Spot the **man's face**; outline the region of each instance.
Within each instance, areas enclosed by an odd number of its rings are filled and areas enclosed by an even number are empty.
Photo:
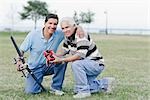
[[[62,31],[63,31],[65,36],[68,37],[70,37],[73,33],[75,29],[75,26],[73,25],[71,25],[67,22],[62,22],[61,25]]]
[[[53,18],[52,18],[48,19],[48,20],[45,24],[45,29],[46,29],[48,33],[54,33],[57,27],[58,20]]]

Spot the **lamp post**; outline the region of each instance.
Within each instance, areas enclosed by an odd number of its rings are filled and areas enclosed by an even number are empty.
[[[104,12],[106,19],[104,20],[106,20],[105,24],[106,24],[105,28],[105,32],[107,36],[108,34],[108,14],[107,10],[105,11]]]

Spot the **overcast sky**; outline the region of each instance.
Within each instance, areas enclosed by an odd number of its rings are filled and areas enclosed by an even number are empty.
[[[108,20],[108,27],[113,28],[149,28],[150,30],[150,9],[149,4],[150,6],[150,0],[42,0],[40,1],[44,1],[47,3],[49,7],[48,9],[51,10],[56,10],[60,18],[67,16],[68,16],[72,17],[75,10],[76,11],[79,13],[82,12],[80,11],[86,12],[89,10],[95,13],[94,20],[94,22],[90,25],[94,27],[104,28],[106,23],[106,14],[103,13],[107,10]],[[23,6],[26,5],[28,0],[1,0],[0,3],[0,25],[11,26],[13,22],[14,27],[15,26],[32,26],[34,25],[32,21],[28,21],[26,20],[24,21],[20,20],[18,12],[20,12],[23,10]],[[38,26],[41,26],[41,23],[43,26],[43,22],[41,20],[38,22]]]

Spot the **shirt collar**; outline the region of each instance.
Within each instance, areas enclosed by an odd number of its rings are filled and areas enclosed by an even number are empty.
[[[72,35],[70,37],[66,38],[71,41],[75,40],[75,37],[77,29],[76,27]]]
[[[42,28],[40,33],[41,33],[40,37],[43,39],[45,39],[44,36],[44,28]],[[52,35],[49,40],[52,40],[55,36],[55,34],[56,30]]]

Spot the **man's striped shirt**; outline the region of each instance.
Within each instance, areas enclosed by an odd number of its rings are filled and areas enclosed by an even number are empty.
[[[98,50],[97,46],[96,45],[91,38],[89,34],[86,33],[84,37],[81,38],[75,33],[73,34],[69,37],[67,38],[66,36],[63,44],[63,50],[64,48],[65,52],[68,52],[72,54],[73,55],[77,55],[81,57],[82,59],[87,58],[92,59],[90,60],[101,61],[99,62],[104,63],[104,60],[102,56]]]

